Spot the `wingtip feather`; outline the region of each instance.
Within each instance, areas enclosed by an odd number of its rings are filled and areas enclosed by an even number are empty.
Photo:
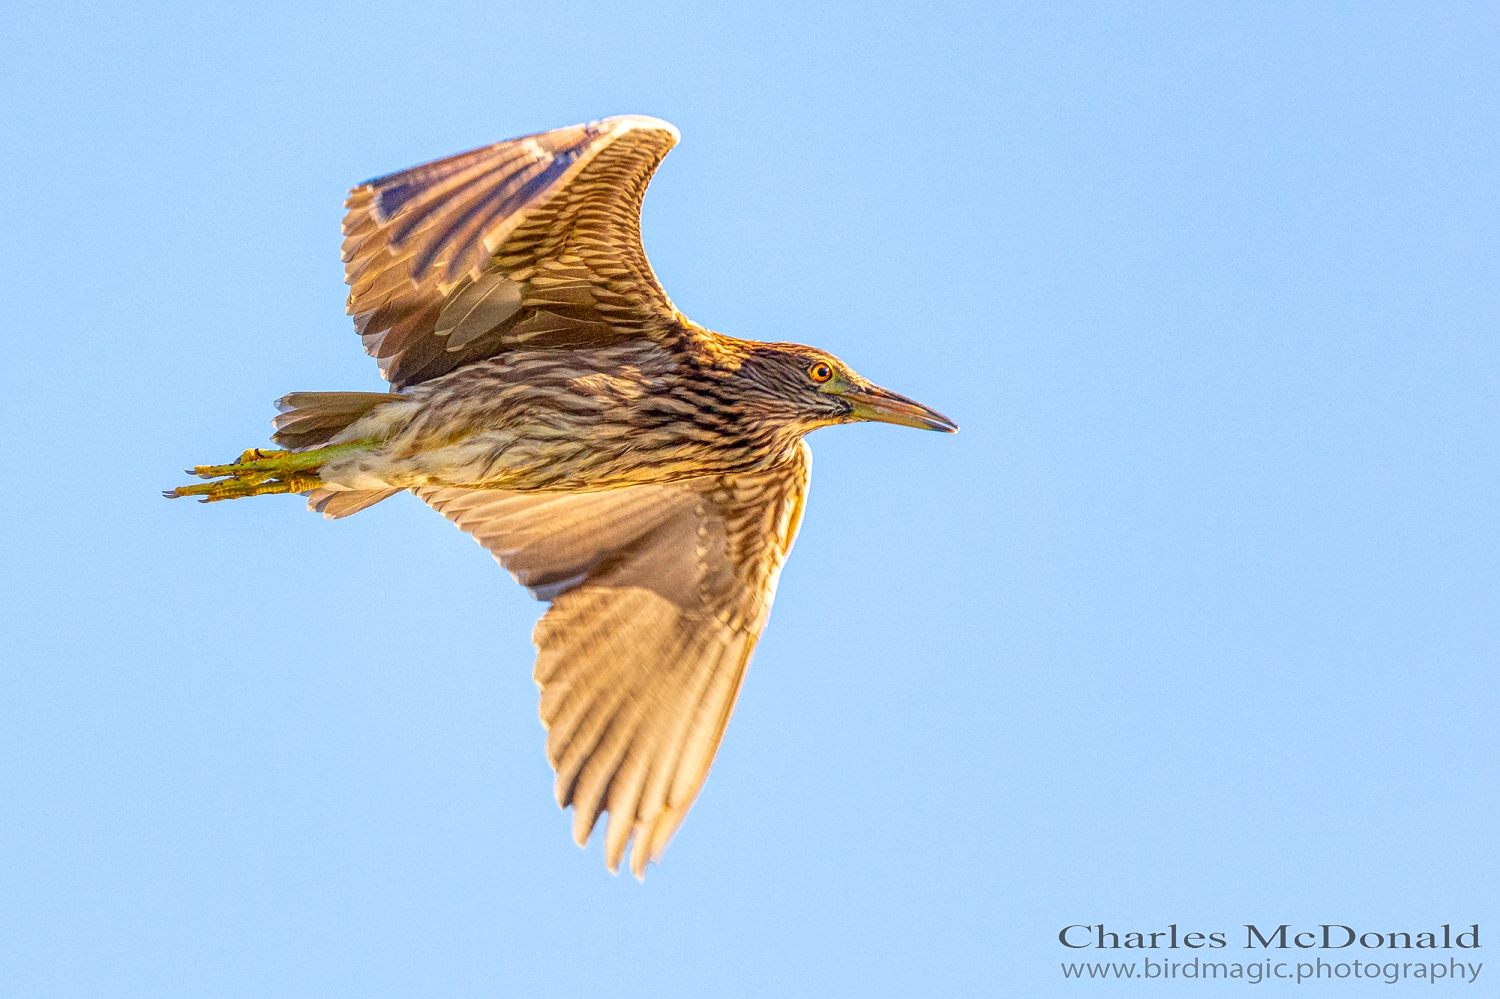
[[[634,114],[626,114],[606,118],[594,123],[601,125],[607,123],[613,125],[617,135],[635,129],[644,129],[668,132],[671,136],[674,144],[680,142],[681,138],[680,130],[669,122],[653,116]]]

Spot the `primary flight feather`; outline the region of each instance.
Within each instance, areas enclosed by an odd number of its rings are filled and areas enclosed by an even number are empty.
[[[872,385],[830,354],[803,345],[736,340],[696,325],[677,311],[655,278],[641,245],[638,211],[651,175],[680,134],[658,118],[621,116],[502,142],[369,181],[350,191],[343,229],[349,314],[393,391],[293,393],[279,400],[273,438],[283,450],[248,450],[233,464],[194,468],[208,482],[167,492],[212,501],[281,492],[307,493],[309,508],[338,519],[408,489],[477,540],[537,598],[551,603],[534,631],[542,714],[559,805],[574,809],[574,838],[582,846],[606,811],[605,858],[614,872],[632,841],[631,868],[638,877],[662,853],[703,784],[772,603],[779,573],[799,529],[812,460],[804,435],[821,426],[865,419],[953,432],[957,425],[924,405]]]

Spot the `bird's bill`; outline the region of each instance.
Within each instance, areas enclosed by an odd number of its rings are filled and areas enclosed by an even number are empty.
[[[934,410],[906,397],[872,385],[869,389],[856,389],[842,394],[853,406],[852,416],[858,420],[875,421],[923,429],[953,433],[959,429],[956,423]]]

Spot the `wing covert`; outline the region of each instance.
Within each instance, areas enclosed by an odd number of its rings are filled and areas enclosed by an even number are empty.
[[[501,142],[371,180],[352,189],[345,203],[343,255],[350,292],[348,307],[367,352],[377,359],[383,375],[397,388],[423,381],[510,347],[598,346],[672,327],[677,313],[654,276],[641,244],[638,213],[651,174],[680,136],[670,123],[642,116],[621,116]]]
[[[810,477],[810,452],[804,442],[789,462],[761,472],[637,486],[597,493],[533,494],[457,489],[419,490],[418,495],[476,539],[540,599],[552,601],[533,634],[539,652],[535,669],[559,805],[574,808],[574,838],[583,846],[602,811],[610,812],[605,835],[606,863],[615,871],[632,839],[631,868],[638,878],[661,854],[702,786],[728,720],[754,647],[768,619],[779,573],[797,533]]]

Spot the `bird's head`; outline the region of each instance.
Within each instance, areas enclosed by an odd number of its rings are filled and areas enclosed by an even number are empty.
[[[799,427],[803,433],[827,425],[865,421],[874,421],[952,433],[958,431],[958,425],[940,413],[909,398],[874,385],[831,354],[807,346],[785,343],[756,343],[750,349],[739,374],[749,382],[769,412]]]

